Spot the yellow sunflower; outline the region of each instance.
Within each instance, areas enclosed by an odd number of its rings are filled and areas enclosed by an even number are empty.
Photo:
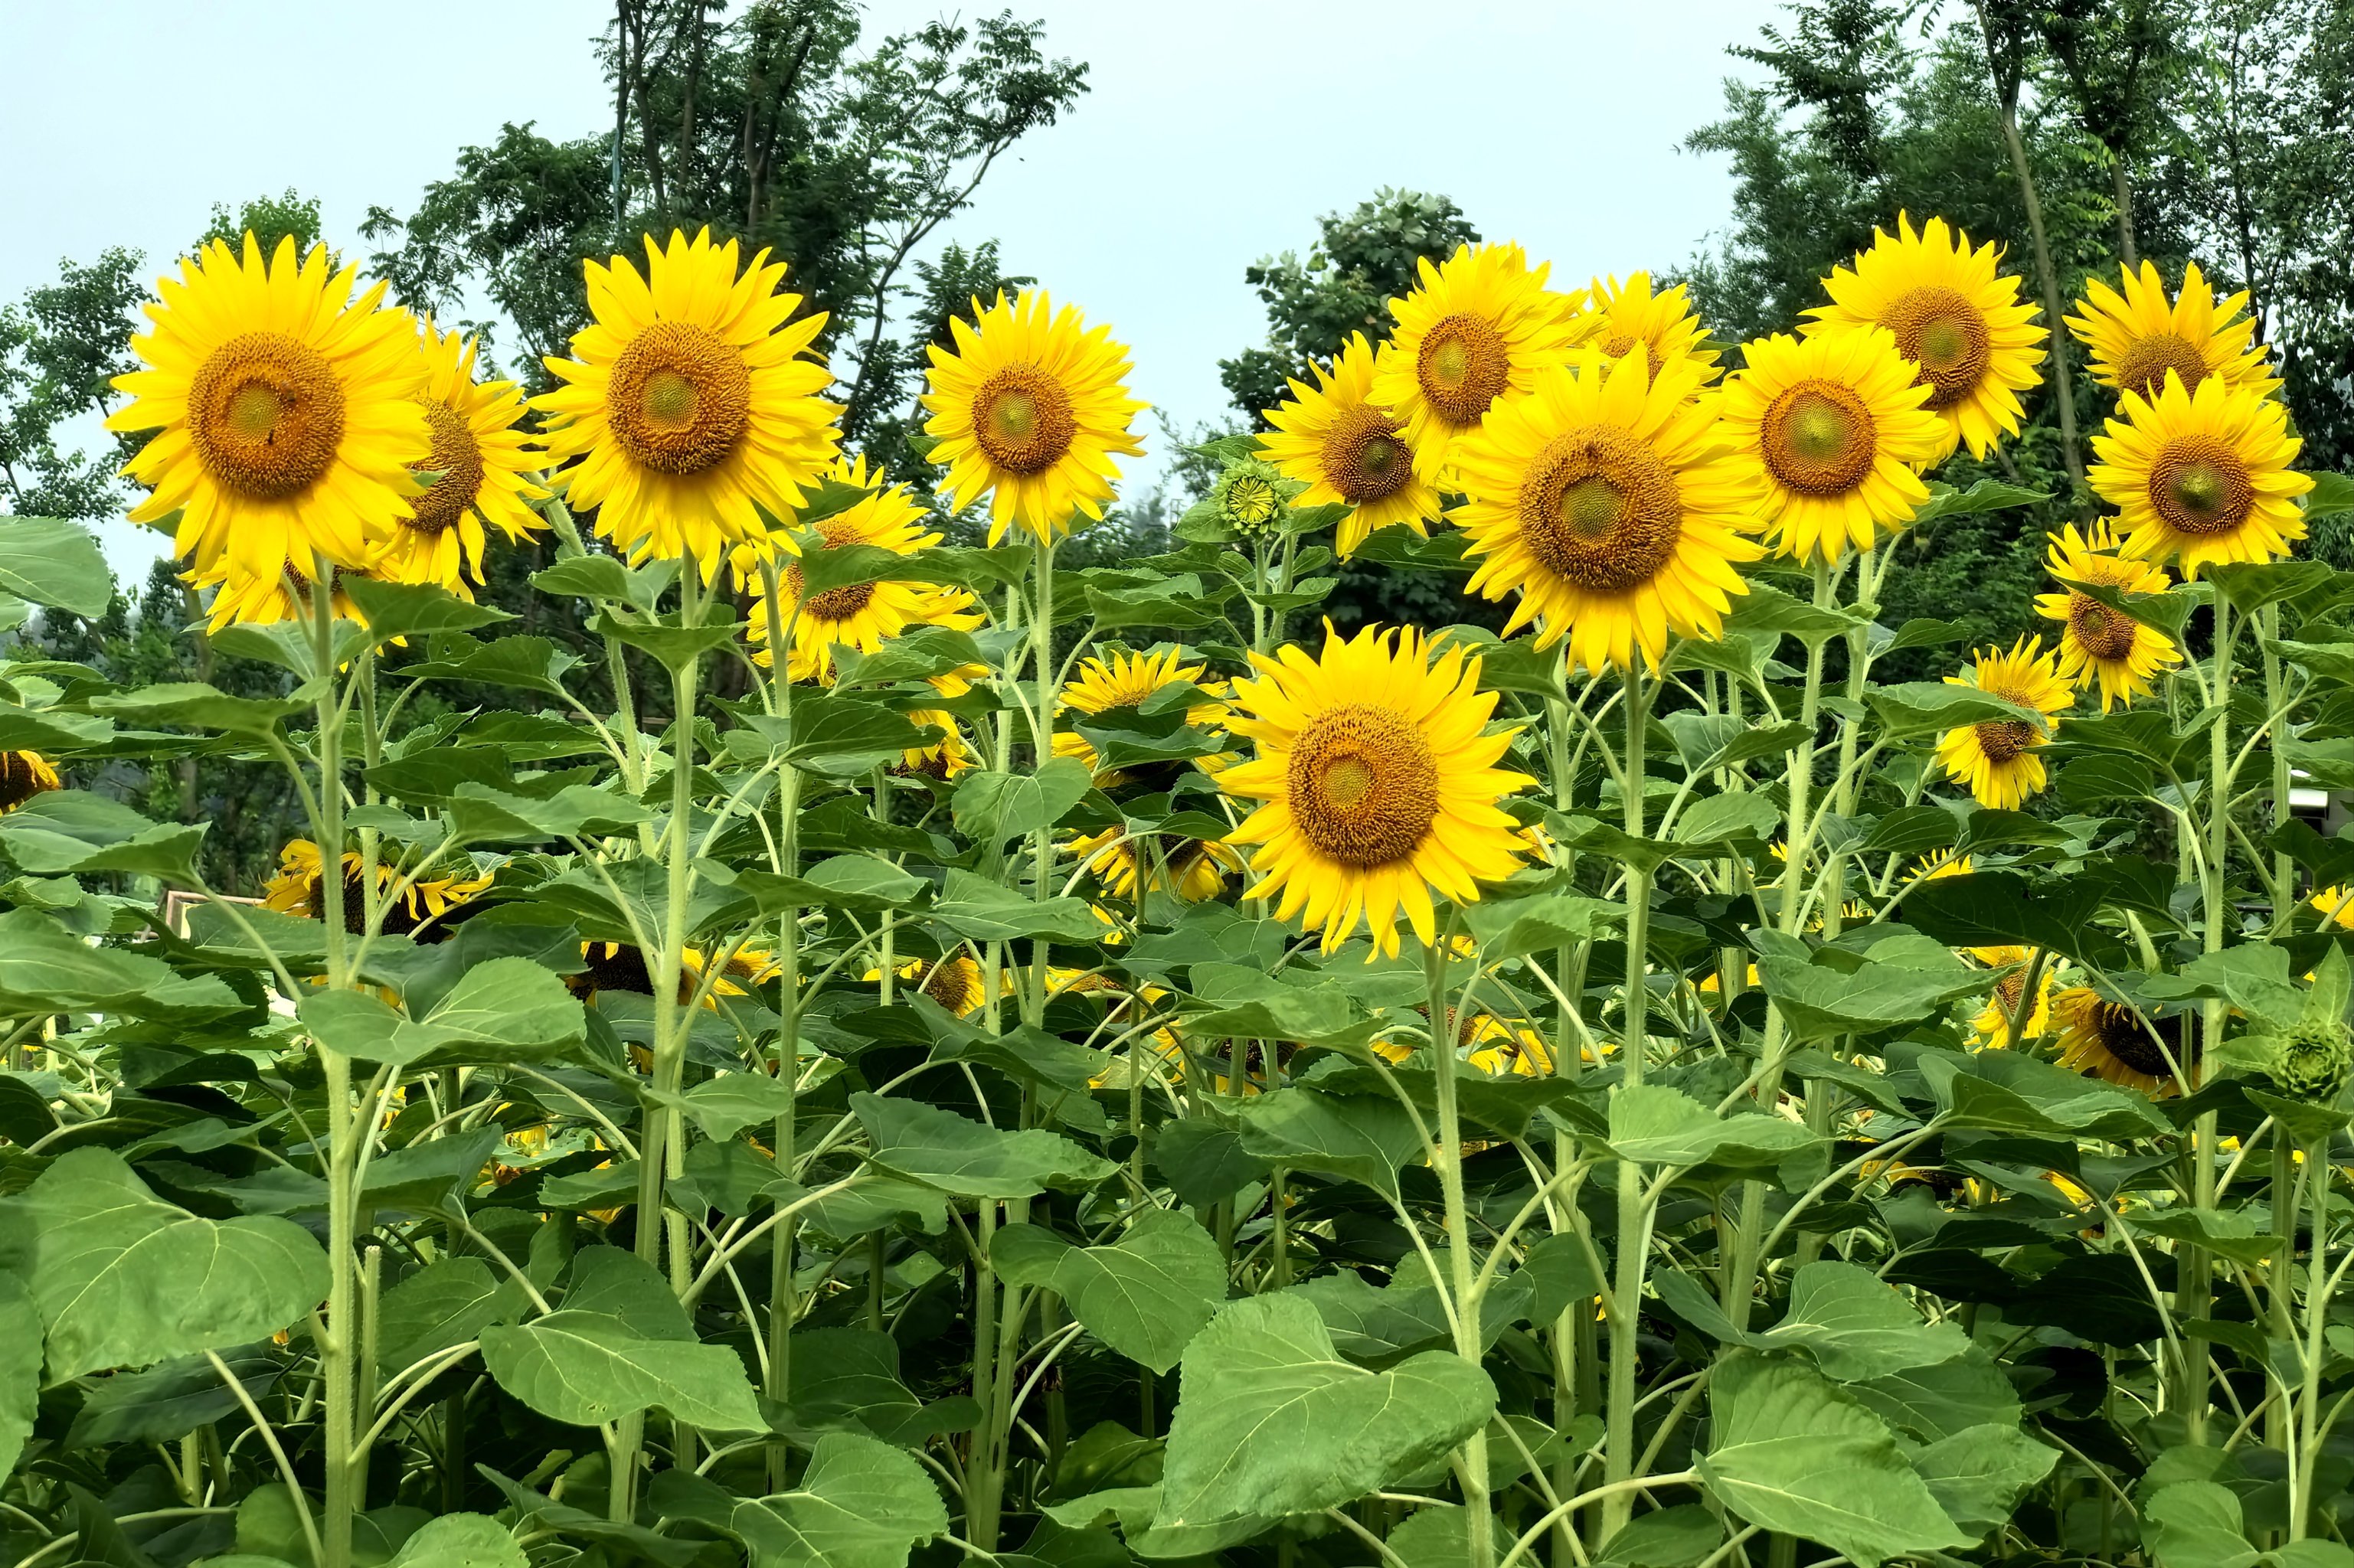
[[[1469,536],[1469,555],[1479,562],[1467,587],[1492,599],[1519,591],[1506,633],[1536,620],[1540,645],[1569,638],[1571,662],[1593,672],[1630,665],[1637,650],[1656,669],[1671,631],[1689,637],[1717,636],[1732,597],[1748,591],[1734,563],[1757,559],[1764,549],[1744,535],[1756,525],[1757,468],[1734,450],[1713,396],[1693,400],[1702,369],[1688,360],[1669,366],[1654,382],[1640,355],[1611,361],[1587,347],[1567,366],[1545,370],[1528,391],[1501,402],[1479,431],[1457,448],[1462,487],[1469,501],[1454,514]]]
[[[388,906],[382,906],[381,929],[387,934],[419,935],[490,887],[494,878],[488,875],[453,876],[409,883]],[[262,902],[266,908],[304,918],[317,918],[323,912],[323,857],[315,842],[297,838],[281,847],[279,868],[265,885]],[[358,852],[346,852],[339,861],[344,885],[343,912],[346,930],[356,935],[367,928],[365,896],[361,875],[365,858]],[[376,896],[382,901],[400,878],[399,868],[379,858],[374,869]]]
[[[2120,412],[2092,442],[2097,459],[2086,476],[2097,494],[2118,508],[2123,555],[2147,560],[2179,559],[2184,577],[2194,579],[2209,562],[2257,562],[2285,556],[2306,529],[2295,498],[2313,488],[2313,479],[2287,468],[2302,449],[2301,439],[2290,433],[2284,408],[2248,386],[2235,386],[2221,376],[2209,376],[2192,392],[2172,375],[2154,398],[2128,391],[2120,395]]]
[[[1461,904],[1478,900],[1480,882],[1506,877],[1522,863],[1522,842],[1514,821],[1495,802],[1535,780],[1498,767],[1515,732],[1486,733],[1497,695],[1478,690],[1479,664],[1458,647],[1433,661],[1420,631],[1366,629],[1346,641],[1329,626],[1320,659],[1288,644],[1278,658],[1251,654],[1260,677],[1237,681],[1233,730],[1257,742],[1256,757],[1221,771],[1217,782],[1229,794],[1263,802],[1226,841],[1253,846],[1251,898],[1281,896],[1276,916],[1322,927],[1324,952],[1333,951],[1363,922],[1376,951],[1394,957],[1401,908],[1426,946],[1437,939],[1432,889]]]
[[[2078,313],[2065,320],[2073,335],[2091,349],[2093,375],[2102,385],[2150,397],[2162,391],[2169,369],[2192,391],[2211,375],[2264,394],[2280,384],[2268,375],[2265,351],[2253,343],[2256,322],[2244,313],[2250,298],[2244,290],[2220,302],[2195,262],[2187,265],[2181,293],[2169,304],[2157,267],[2144,260],[2137,274],[2121,267],[2122,295],[2097,279],[2087,279],[2085,298],[2077,302]]]
[[[419,400],[425,410],[431,438],[430,455],[413,466],[440,475],[396,522],[370,568],[372,574],[397,581],[436,584],[470,599],[466,578],[481,584],[486,521],[512,544],[545,526],[528,503],[547,494],[527,476],[542,463],[526,433],[516,427],[526,405],[513,381],[475,382],[472,376],[479,343],[436,331],[429,320],[423,324],[419,347],[428,373]]]
[[[42,792],[61,789],[61,781],[53,765],[39,754],[27,749],[0,751],[0,814],[14,810]]]
[[[572,338],[577,359],[547,357],[546,366],[564,385],[533,401],[548,418],[545,449],[551,463],[580,460],[569,471],[567,497],[575,511],[597,510],[596,533],[626,550],[631,561],[694,559],[707,584],[732,544],[762,537],[799,506],[832,459],[839,438],[833,421],[840,409],[822,397],[832,374],[811,348],[827,318],[823,313],[798,315],[803,297],[778,291],[787,270],[761,250],[738,277],[737,242],[715,246],[706,228],[691,240],[675,230],[665,248],[646,235],[647,273],[616,254],[610,267],[586,262],[588,301],[594,321]]]
[[[289,236],[267,263],[249,232],[240,257],[217,240],[156,285],[161,301],[145,308],[154,328],[131,339],[143,367],[113,379],[133,400],[105,421],[114,431],[158,430],[123,470],[153,493],[128,514],[133,522],[154,522],[178,513],[174,548],[198,571],[274,577],[288,560],[366,568],[376,546],[426,488],[410,471],[431,450],[426,414],[415,399],[425,378],[407,312],[379,308],[384,283],[352,300],[356,267],[331,273],[323,246],[300,260]]]
[[[835,650],[844,647],[871,655],[887,640],[923,624],[970,630],[983,621],[971,595],[960,588],[907,581],[880,581],[833,588],[805,598],[800,566],[788,563],[780,585],[779,613],[790,629],[792,646],[788,673],[793,681],[832,680]],[[941,542],[942,535],[921,527],[926,513],[901,484],[875,490],[880,479],[862,455],[837,459],[827,477],[869,493],[848,508],[813,524],[828,549],[868,544],[909,557]],[[762,560],[798,556],[800,546],[781,533],[733,547],[730,561],[738,584],[757,582]],[[768,610],[757,602],[749,618],[749,639],[756,646],[755,662],[765,668],[771,663]]]
[[[925,430],[938,440],[930,459],[949,470],[941,484],[959,511],[991,494],[992,546],[1014,524],[1046,543],[1069,531],[1077,514],[1097,520],[1114,494],[1115,455],[1140,455],[1143,448],[1129,427],[1146,405],[1127,396],[1128,349],[1110,339],[1108,325],[1087,329],[1075,306],[1055,311],[1045,291],[1032,290],[1009,302],[1002,292],[985,312],[975,299],[976,322],[950,317],[955,350],[929,347],[931,366],[921,405],[932,414]]]
[[[1982,459],[2002,435],[2016,435],[2023,413],[2017,393],[2037,385],[2047,330],[2036,323],[2037,309],[2019,301],[2019,279],[1997,274],[1997,252],[1992,243],[1972,249],[1967,237],[1933,217],[1917,234],[1902,213],[1896,236],[1876,229],[1874,245],[1824,281],[1832,303],[1808,310],[1808,334],[1843,325],[1879,324],[1893,333],[1900,354],[1919,367],[1918,379],[1932,389],[1926,404],[1946,425],[1936,458],[1941,461],[1959,443]]]
[[[2009,1048],[2014,1043],[2010,1036],[2011,1023],[2024,989],[2027,965],[2032,954],[2024,947],[2000,946],[1969,949],[1971,956],[1989,968],[2010,970],[1999,980],[1972,1023],[1980,1048]],[[2040,1038],[2049,1032],[2054,970],[2047,962],[2039,975],[2038,994],[2024,1025],[2024,1039]]]
[[[1666,366],[1690,360],[1703,370],[1701,385],[1713,380],[1720,372],[1720,351],[1709,345],[1709,333],[1691,307],[1682,283],[1656,293],[1649,272],[1637,270],[1621,282],[1616,276],[1593,280],[1586,306],[1571,317],[1577,343],[1596,347],[1614,361],[1641,348],[1655,381]]]
[[[200,593],[212,592],[207,609],[208,631],[217,631],[232,623],[267,625],[307,617],[312,608],[313,584],[308,575],[290,560],[276,576],[237,573],[225,560],[208,571],[188,573],[184,579]],[[331,584],[332,614],[365,624],[365,620],[344,590],[343,582],[349,577],[368,574],[334,570]]]
[[[2071,987],[2052,997],[2051,1011],[2060,1028],[2059,1058],[2062,1066],[2098,1076],[2110,1083],[2147,1090],[2177,1090],[2175,1067],[2193,1071],[2200,1052],[2196,1022],[2186,1015],[2147,1017],[2125,1002],[2108,1001],[2088,987]]]
[[[1243,856],[1227,845],[1174,834],[1155,835],[1142,842],[1114,828],[1075,838],[1067,847],[1110,895],[1134,905],[1140,895],[1140,881],[1147,891],[1168,895],[1185,904],[1202,903],[1223,894],[1225,875],[1244,870]]]
[[[2080,690],[2098,682],[2103,713],[2151,693],[2151,679],[2183,657],[2171,640],[2163,633],[2105,606],[2072,586],[2087,583],[2113,588],[2125,595],[2164,593],[2171,581],[2162,567],[2115,556],[2116,539],[2105,521],[2087,538],[2072,523],[2052,536],[2046,567],[2064,591],[2037,596],[2038,613],[2062,624],[2059,673]]]
[[[1925,881],[1972,874],[1973,860],[1969,854],[1956,854],[1949,849],[1932,853],[1917,861],[1914,868],[1914,881]]]
[[[1538,1030],[1525,1023],[1509,1023],[1490,1014],[1480,1014],[1471,1020],[1464,1034],[1469,1064],[1491,1076],[1543,1077],[1553,1074],[1553,1043]],[[1597,1060],[1591,1050],[1580,1045],[1580,1060],[1591,1065]],[[1600,1046],[1606,1054],[1611,1048],[1606,1041]]]
[[[979,964],[963,950],[934,959],[917,959],[900,965],[896,970],[896,979],[925,995],[954,1017],[966,1017],[979,1011],[987,1000],[986,980]],[[880,980],[880,970],[869,970],[864,978],[870,981]]]
[[[1407,295],[1390,302],[1395,330],[1376,359],[1368,399],[1401,418],[1416,473],[1428,486],[1447,483],[1458,442],[1479,429],[1493,405],[1508,394],[1528,390],[1538,373],[1565,362],[1576,337],[1569,314],[1583,302],[1583,292],[1563,297],[1545,289],[1548,266],[1532,268],[1517,243],[1462,247],[1443,265],[1419,260],[1419,285]]]
[[[1375,531],[1401,524],[1426,536],[1428,523],[1441,514],[1439,493],[1416,471],[1402,419],[1370,399],[1377,356],[1363,333],[1357,333],[1335,358],[1330,369],[1311,366],[1316,387],[1290,380],[1291,397],[1263,415],[1272,429],[1260,438],[1261,451],[1286,475],[1309,486],[1292,503],[1299,508],[1343,503],[1352,509],[1338,528],[1335,551],[1344,560]]]
[[[1929,495],[1915,470],[1938,457],[1946,426],[1925,407],[1931,390],[1915,380],[1915,367],[1897,353],[1894,337],[1882,327],[1827,331],[1801,339],[1779,334],[1744,344],[1745,367],[1727,384],[1721,408],[1728,429],[1763,474],[1762,514],[1768,525],[1768,540],[1779,553],[1805,560],[1838,561],[1849,549],[1872,550],[1882,530],[1893,534],[1908,524]]]
[[[716,1010],[723,998],[743,998],[783,972],[772,951],[746,946],[736,950],[712,980],[710,989],[705,995],[704,1005]],[[692,946],[682,948],[681,1001],[689,1000],[705,974],[711,956],[702,949]]]
[[[2317,890],[2308,899],[2307,903],[2326,919],[2350,929],[2354,929],[2354,888],[2332,885]]]
[[[1946,677],[1946,683],[1974,687],[2042,714],[2047,724],[2044,731],[2024,719],[1991,720],[1945,731],[1937,745],[1937,759],[1949,776],[1967,784],[1979,806],[2013,810],[2046,786],[2046,770],[2037,752],[2057,727],[2059,715],[2073,704],[2072,689],[2055,669],[2059,651],[2043,652],[2040,639],[2021,638],[2008,653],[1992,647],[1981,651],[1965,674]]]
[[[1180,683],[1197,683],[1209,700],[1188,705],[1184,719],[1188,726],[1215,733],[1225,712],[1223,682],[1202,683],[1205,665],[1183,663],[1181,651],[1169,649],[1157,652],[1114,652],[1108,658],[1091,657],[1084,661],[1077,674],[1062,688],[1057,700],[1057,713],[1092,717],[1139,707],[1163,689]],[[1052,755],[1076,758],[1095,769],[1101,758],[1092,745],[1074,729],[1062,729],[1053,735]]]

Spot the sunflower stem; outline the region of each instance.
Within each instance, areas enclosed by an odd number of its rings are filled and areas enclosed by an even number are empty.
[[[1463,1181],[1463,1155],[1457,1082],[1459,1030],[1450,1014],[1447,957],[1454,926],[1450,917],[1425,955],[1438,1139],[1436,1162],[1442,1187],[1458,1355],[1475,1368],[1485,1359],[1480,1311],[1483,1286],[1473,1265],[1473,1245]],[[1494,1560],[1492,1508],[1488,1482],[1487,1438],[1484,1427],[1465,1440],[1455,1465],[1463,1497],[1469,1542],[1467,1568],[1489,1568]]]
[[[1614,1167],[1617,1187],[1617,1279],[1610,1313],[1605,1486],[1618,1486],[1634,1476],[1638,1457],[1635,1413],[1639,1306],[1648,1264],[1649,1220],[1638,1168],[1624,1160]],[[1644,1082],[1648,1022],[1648,935],[1651,872],[1647,864],[1629,863],[1625,869],[1626,959],[1619,1086],[1613,1098],[1641,1087]],[[1622,764],[1622,803],[1626,832],[1636,839],[1644,836],[1646,742],[1652,694],[1639,665],[1630,662],[1625,673],[1626,750]],[[1596,1539],[1607,1541],[1631,1518],[1633,1491],[1622,1486],[1602,1498]]]
[[[2219,588],[2212,607],[2214,643],[2209,698],[2221,711],[2211,727],[2206,799],[2209,842],[2203,885],[2206,952],[2219,952],[2227,945],[2231,912],[2226,877],[2231,779],[2229,721],[2233,661],[2230,602]],[[2184,1341],[2179,1394],[2188,1442],[2203,1442],[2209,1407],[2210,1359],[2205,1340]],[[2211,1289],[2212,1256],[2204,1249],[2187,1244],[2179,1248],[2176,1309],[2182,1322],[2208,1318]],[[2194,1120],[2188,1141],[2194,1202],[2201,1210],[2214,1207],[2216,1177],[2213,1157],[2218,1133],[2217,1117],[2211,1110]],[[2209,1001],[2202,1017],[2198,1060],[2181,1064],[2190,1081],[2183,1086],[2195,1092],[2207,1047],[2219,1038],[2225,1011],[2221,1001]]]
[[[786,1091],[784,1106],[772,1123],[771,1135],[776,1171],[789,1181],[795,1176],[797,1161],[797,1093],[799,1077],[800,909],[790,906],[779,915],[777,957],[779,972],[779,1023],[777,1076]],[[790,1388],[792,1329],[799,1313],[794,1270],[796,1221],[789,1219],[776,1226],[771,1240],[767,1396],[782,1404]],[[764,608],[771,652],[771,705],[777,715],[790,725],[792,705],[789,644],[781,604],[782,578],[774,560],[764,564]],[[800,769],[788,766],[779,784],[777,869],[782,877],[797,876]],[[768,1467],[771,1491],[782,1491],[789,1485],[788,1451],[781,1443],[768,1447]],[[885,987],[890,980],[890,956],[886,948],[883,967]]]

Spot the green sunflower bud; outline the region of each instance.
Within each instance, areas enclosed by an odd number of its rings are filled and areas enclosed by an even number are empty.
[[[1256,540],[1270,537],[1279,532],[1289,513],[1291,501],[1305,486],[1284,476],[1274,465],[1257,458],[1245,458],[1227,465],[1217,481],[1209,499],[1220,520],[1239,536]]]
[[[2347,1081],[2350,1068],[2354,1068],[2354,1033],[2342,1022],[2309,1019],[2299,1022],[2277,1038],[2268,1073],[2286,1095],[2317,1102],[2333,1102]]]

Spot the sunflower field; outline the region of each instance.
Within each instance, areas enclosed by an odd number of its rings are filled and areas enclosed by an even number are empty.
[[[138,435],[136,520],[170,531],[217,654],[274,669],[277,696],[110,683],[87,665],[0,655],[0,1564],[1122,1568],[1133,1560],[1297,1568],[1871,1568],[1886,1561],[2353,1568],[2354,850],[2330,802],[2354,789],[2354,575],[2297,554],[2313,519],[2354,509],[2354,482],[2304,471],[2250,300],[2142,264],[2047,321],[1990,245],[1906,213],[1829,278],[1797,333],[1728,344],[1644,273],[1564,287],[1513,244],[1463,245],[1245,435],[1201,450],[1219,476],[1161,556],[1058,569],[1058,550],[1112,508],[1144,414],[1112,329],[1039,290],[978,301],[930,355],[923,447],[947,512],[843,445],[819,331],[783,260],[680,231],[586,269],[592,319],[538,397],[476,375],[477,351],[315,249],[212,243],[160,284],[112,426]],[[2040,637],[1972,649],[1954,622],[1879,616],[1903,531],[2052,498],[1938,470],[2014,440],[2058,332],[2082,344],[2106,397],[2078,517],[2052,538]],[[111,766],[202,756],[287,781],[308,822],[258,900],[207,885],[195,826],[154,821],[100,785]],[[0,518],[0,628],[105,604],[107,572],[78,525]],[[593,706],[576,655],[474,598],[486,557],[533,537],[556,544],[535,591],[580,605],[606,654]],[[1318,611],[1348,559],[1412,575],[1503,622],[1334,628]],[[985,519],[987,544],[945,543],[954,514]]]

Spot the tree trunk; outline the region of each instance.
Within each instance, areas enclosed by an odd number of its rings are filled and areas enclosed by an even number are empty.
[[[2056,397],[2062,458],[2072,481],[2081,485],[2085,471],[2078,447],[2076,418],[2067,350],[2068,336],[2062,320],[2062,295],[2045,230],[2040,199],[2019,127],[2014,96],[1998,95],[2001,126],[2027,215],[2050,335],[2052,380]]]
[[[2114,188],[2119,235],[2120,260],[2128,272],[2137,270],[2138,262],[2132,214],[2130,173],[2123,151],[2115,153],[2113,167]]]

